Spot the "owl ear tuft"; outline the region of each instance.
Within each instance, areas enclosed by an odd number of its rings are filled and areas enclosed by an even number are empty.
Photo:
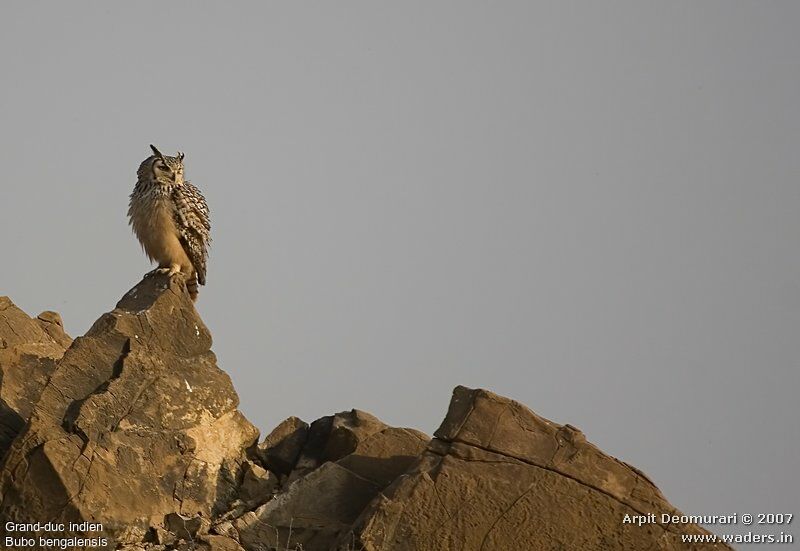
[[[186,155],[182,152],[178,152],[178,159],[182,162],[185,156]]]
[[[151,149],[155,155],[156,156],[166,163],[166,160],[161,152],[152,144],[149,145]]]

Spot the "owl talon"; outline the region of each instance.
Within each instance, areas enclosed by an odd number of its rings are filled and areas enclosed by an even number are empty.
[[[170,268],[163,268],[159,267],[152,270],[148,272],[143,277],[148,278],[159,274],[163,274],[168,272]]]
[[[180,273],[180,267],[158,267],[148,272],[143,276],[146,278],[151,277],[156,275],[165,274],[169,277],[171,277],[176,274]]]

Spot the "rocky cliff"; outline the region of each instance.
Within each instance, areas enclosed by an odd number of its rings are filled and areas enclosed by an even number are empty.
[[[83,336],[72,341],[64,332],[58,315],[48,311],[32,319],[5,298],[0,296],[0,534],[7,549],[85,549],[249,551],[348,551],[602,549],[723,549],[722,545],[691,546],[680,542],[680,533],[706,533],[698,526],[625,523],[626,516],[677,513],[643,473],[599,451],[578,429],[541,418],[521,404],[485,391],[456,387],[446,417],[432,439],[417,430],[388,426],[368,413],[353,409],[307,423],[291,416],[259,442],[259,432],[238,410],[238,398],[228,375],[217,366],[209,334],[180,280],[154,275],[133,288]]]

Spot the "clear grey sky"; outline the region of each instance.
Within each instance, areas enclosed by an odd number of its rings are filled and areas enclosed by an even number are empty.
[[[186,151],[187,176],[204,192],[211,207],[214,239],[207,284],[197,306],[213,333],[220,366],[233,376],[246,415],[265,432],[290,414],[309,419],[357,406],[389,422],[434,431],[457,384],[482,387],[514,398],[553,420],[578,426],[601,448],[646,471],[676,505],[690,513],[799,512],[800,318],[800,108],[800,4],[793,2],[456,2],[381,3],[21,2],[0,7],[0,165],[0,290],[32,315],[49,308],[61,311],[71,335],[80,335],[151,268],[127,226],[126,209],[136,170],[152,141],[165,152]]]

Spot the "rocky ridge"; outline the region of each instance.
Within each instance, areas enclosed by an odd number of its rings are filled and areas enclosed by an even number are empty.
[[[107,537],[107,546],[76,546],[72,549],[252,551],[365,551],[553,549],[728,549],[721,544],[688,545],[680,541],[680,533],[707,533],[697,525],[623,524],[624,515],[678,514],[649,479],[638,470],[601,452],[575,427],[553,423],[516,402],[484,390],[456,387],[445,419],[432,438],[416,430],[388,426],[369,413],[351,409],[307,423],[290,416],[260,442],[258,430],[238,411],[238,398],[228,375],[217,366],[208,330],[199,317],[180,279],[155,276],[145,279],[123,297],[114,310],[100,317],[86,334],[72,341],[64,332],[59,315],[49,311],[31,319],[4,296],[0,302],[0,537],[42,537],[43,530],[9,534],[6,523],[100,522],[104,531],[67,530],[49,537]]]

